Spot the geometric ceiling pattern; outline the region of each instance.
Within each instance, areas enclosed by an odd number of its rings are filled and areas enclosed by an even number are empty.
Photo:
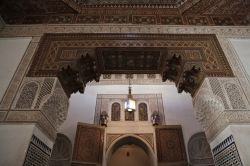
[[[173,25],[250,25],[250,0],[102,0],[104,1],[98,0],[40,0],[1,0],[0,5],[0,13],[7,24],[40,24],[44,23],[49,24],[94,24],[98,23],[135,24],[150,24]]]
[[[197,35],[155,34],[45,34],[42,38],[40,44],[28,73],[29,76],[39,77],[56,76],[59,70],[63,67],[67,67],[67,65],[73,65],[73,63],[83,55],[87,54],[97,60],[97,66],[100,73],[107,73],[111,74],[120,73],[125,73],[130,74],[139,73],[143,74],[156,73],[161,74],[160,68],[166,60],[170,59],[174,54],[182,57],[184,68],[189,69],[194,65],[201,67],[206,76],[233,76],[231,69],[215,35]]]

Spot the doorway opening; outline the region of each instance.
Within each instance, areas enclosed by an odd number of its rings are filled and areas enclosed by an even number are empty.
[[[129,136],[124,136],[118,140],[114,142],[108,150],[107,153],[107,166],[118,166],[116,165],[123,166],[128,166],[126,165],[135,166],[154,166],[155,155],[152,149],[145,141],[140,138],[136,136],[131,135]]]

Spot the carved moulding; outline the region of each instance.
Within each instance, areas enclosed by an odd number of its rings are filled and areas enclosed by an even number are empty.
[[[55,138],[56,131],[66,118],[68,109],[68,99],[61,86],[57,78],[51,77],[44,78],[40,77],[41,78],[29,77],[25,77],[19,89],[12,105],[5,119],[5,122],[27,122],[36,123],[47,135],[53,139]]]
[[[217,26],[219,27],[213,26],[200,26],[166,25],[122,25],[116,24],[112,25],[104,24],[94,24],[88,25],[84,24],[74,25],[63,24],[59,25],[49,25],[5,25],[4,29],[0,33],[0,37],[33,36],[41,36],[46,33],[144,33],[167,34],[215,34],[219,36],[226,37],[244,37],[242,38],[250,37],[250,30],[249,26]]]
[[[194,110],[196,115],[197,120],[199,121],[203,128],[205,132],[209,142],[211,142],[213,138],[229,124],[232,123],[250,123],[250,108],[245,96],[241,89],[241,88],[236,78],[206,78],[203,83],[195,97],[193,99]],[[213,83],[216,82],[216,84]]]

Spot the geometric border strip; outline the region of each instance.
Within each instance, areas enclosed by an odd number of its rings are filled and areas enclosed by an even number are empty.
[[[193,25],[202,26],[200,25],[209,26],[238,26],[236,25],[248,26],[250,23],[250,21],[247,16],[242,16],[242,17],[235,15],[236,16],[228,15],[219,16],[215,15],[203,15],[185,16],[177,14],[174,15],[168,14],[156,14],[153,11],[147,10],[150,14],[148,15],[143,14],[136,15],[138,14],[123,14],[119,15],[101,14],[70,14],[64,13],[66,14],[40,15],[34,15],[28,16],[30,15],[8,16],[4,17],[5,22],[9,24],[69,24],[117,24],[124,25],[129,24],[140,25],[138,24],[151,25]]]
[[[234,139],[232,135],[231,135],[228,137],[213,149],[214,159],[216,166],[226,166],[230,165],[237,166],[243,166],[243,165],[240,158],[236,145]]]

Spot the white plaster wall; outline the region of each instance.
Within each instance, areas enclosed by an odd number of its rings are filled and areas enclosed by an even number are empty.
[[[22,166],[25,158],[26,154],[34,128],[35,124],[1,124],[0,127],[0,165],[3,166]]]
[[[197,121],[193,112],[192,99],[190,95],[185,93],[179,94],[177,92],[177,88],[173,85],[132,85],[132,94],[144,94],[161,93],[163,98],[163,103],[165,114],[166,124],[173,125],[182,125],[184,139],[186,146],[189,139],[194,133],[202,131],[201,127]],[[128,85],[97,85],[95,86],[87,86],[84,94],[73,94],[70,99],[70,104],[67,119],[64,123],[60,128],[59,131],[68,136],[73,143],[74,139],[76,130],[77,122],[94,123],[94,117],[96,101],[96,94],[128,94]]]
[[[0,55],[1,59],[0,64],[0,101],[1,101],[7,88],[24,54],[31,40],[31,38],[0,38]]]
[[[231,42],[242,63],[246,72],[247,72],[247,73],[250,78],[250,39],[230,39]]]

